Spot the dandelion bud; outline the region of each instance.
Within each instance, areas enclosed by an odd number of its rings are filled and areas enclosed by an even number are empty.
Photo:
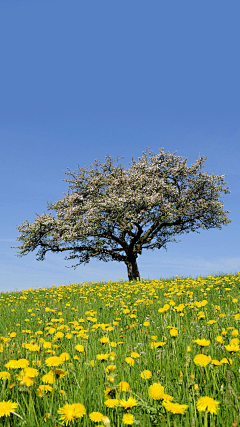
[[[110,420],[107,416],[103,416],[102,419],[102,423],[103,421],[104,426],[109,427],[110,425]]]
[[[198,384],[194,384],[194,386],[193,387],[195,391],[199,390],[199,388]]]

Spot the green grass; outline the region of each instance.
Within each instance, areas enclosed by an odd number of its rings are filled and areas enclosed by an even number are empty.
[[[11,400],[19,406],[8,416],[4,415],[4,407],[0,405],[1,426],[23,426],[56,426],[67,425],[60,418],[58,410],[68,404],[81,403],[87,413],[77,419],[74,414],[71,422],[70,412],[66,412],[66,421],[69,416],[69,425],[82,426],[107,425],[106,421],[92,422],[89,416],[92,412],[98,412],[109,418],[111,427],[126,426],[126,413],[134,416],[134,425],[147,427],[156,426],[230,427],[237,426],[240,420],[240,370],[238,342],[234,342],[235,350],[227,347],[233,339],[238,340],[239,324],[240,277],[239,272],[235,275],[224,275],[193,278],[177,278],[135,282],[115,282],[87,283],[18,292],[0,293],[0,377],[7,376],[3,372],[7,372],[11,375],[9,379],[1,379],[0,402]],[[165,408],[163,399],[153,399],[149,393],[149,386],[159,383],[164,387],[164,393],[173,397],[172,402],[188,406],[184,414],[174,414]],[[199,411],[197,406],[198,398],[208,396],[219,402],[217,414],[212,414],[207,411]],[[105,401],[110,398],[121,399],[135,398],[138,404],[128,409],[119,405],[112,408],[106,406]],[[24,372],[9,361],[25,358],[29,363],[29,367],[37,369],[37,376],[33,378],[28,370]],[[49,357],[61,355],[67,353],[66,361],[62,358],[58,367],[47,366],[46,361]],[[210,356],[208,364],[204,367],[196,365],[193,358],[200,353]],[[52,371],[53,384],[44,382],[42,377]],[[209,345],[203,346],[192,342],[198,339],[210,340]],[[130,387],[128,391],[121,391],[118,386],[124,380]],[[140,374],[145,370],[151,371],[152,377],[144,380]],[[45,384],[51,387],[51,391],[41,393],[39,387]],[[133,351],[133,366],[127,362]],[[98,360],[100,354],[108,355],[106,360]],[[84,351],[78,352],[75,345],[82,345]],[[169,333],[173,329],[179,333],[174,337]],[[220,365],[214,365],[213,360],[222,361]],[[99,340],[104,337],[108,340],[105,344]]]

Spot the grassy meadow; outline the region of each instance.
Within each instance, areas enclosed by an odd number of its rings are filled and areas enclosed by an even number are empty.
[[[227,427],[240,426],[240,362],[239,358],[240,292],[240,272],[235,275],[224,275],[193,278],[179,278],[126,282],[122,280],[115,282],[85,283],[48,288],[31,289],[26,291],[0,293],[0,425],[10,427],[24,426],[28,427],[92,426],[121,427],[129,425],[144,427],[156,426]]]

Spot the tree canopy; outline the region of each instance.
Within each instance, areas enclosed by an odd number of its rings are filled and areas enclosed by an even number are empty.
[[[71,267],[89,262],[92,257],[106,262],[110,260],[124,262],[127,267],[129,281],[140,278],[136,258],[141,254],[143,249],[155,249],[166,248],[167,243],[175,241],[174,236],[200,229],[221,228],[231,222],[226,215],[230,211],[223,211],[224,206],[221,193],[230,193],[229,187],[223,187],[227,184],[224,180],[225,175],[216,175],[201,171],[207,157],[201,156],[188,168],[187,159],[168,152],[164,152],[164,148],[159,149],[159,153],[155,154],[148,148],[136,162],[133,158],[128,169],[119,164],[114,167],[112,159],[108,154],[102,164],[96,159],[90,167],[80,168],[74,171],[68,169],[64,172],[68,177],[63,180],[69,183],[68,193],[54,203],[47,203],[49,213],[37,214],[33,224],[27,221],[16,227],[21,234],[17,238],[22,244],[16,247],[19,251],[17,256],[21,257],[37,249],[37,260],[44,260],[46,252],[71,252],[64,258],[68,260],[76,259],[77,263]]]

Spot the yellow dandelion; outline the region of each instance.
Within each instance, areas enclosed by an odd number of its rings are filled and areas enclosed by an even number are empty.
[[[21,375],[17,375],[16,378],[20,381],[20,385],[26,385],[28,387],[32,386],[34,382],[32,378],[24,375],[23,374]]]
[[[56,367],[63,363],[63,359],[62,361],[61,357],[55,356],[51,357],[50,357],[45,360],[45,364],[48,366],[52,367]]]
[[[169,395],[164,393],[163,398],[163,400],[168,401],[172,401],[174,399],[173,396]]]
[[[70,359],[70,355],[68,353],[64,352],[60,354],[62,355],[58,356],[63,360],[61,361],[66,361]]]
[[[60,379],[64,377],[68,372],[62,369],[58,368],[53,370],[52,369],[49,373],[50,375],[54,375],[58,378],[60,378]]]
[[[123,419],[122,420],[125,425],[132,425],[134,422],[134,415],[128,413],[123,415]]]
[[[118,386],[120,390],[121,391],[125,392],[129,391],[130,387],[129,383],[125,381],[121,381],[118,385]]]
[[[34,378],[38,376],[39,374],[38,370],[34,368],[32,368],[28,367],[24,369],[20,372],[23,374],[31,378]]]
[[[208,356],[203,354],[199,354],[195,356],[194,361],[195,364],[200,366],[203,367],[207,366],[211,361],[211,356]]]
[[[133,406],[137,406],[137,400],[131,397],[130,397],[126,400],[124,399],[120,400],[120,406],[126,409],[132,408]]]
[[[89,414],[89,416],[90,420],[94,422],[98,422],[102,421],[103,414],[99,412],[93,412]]]
[[[226,345],[228,346],[224,346],[227,351],[231,353],[235,353],[239,351],[240,349],[239,345]]]
[[[202,339],[196,339],[198,340],[194,340],[193,343],[196,343],[202,347],[209,346],[210,344],[210,340]]]
[[[84,352],[84,347],[81,345],[79,344],[75,346],[75,349],[79,352]]]
[[[223,344],[224,340],[223,342],[223,337],[221,336],[217,336],[215,339],[215,341],[219,344]]]
[[[107,373],[112,372],[114,372],[116,369],[117,368],[116,365],[108,365],[105,369]]]
[[[131,357],[134,358],[139,358],[140,356],[140,354],[136,352],[131,352]]]
[[[18,405],[18,403],[11,402],[10,400],[8,401],[4,401],[0,402],[0,417],[6,416],[10,416],[10,413],[15,411]]]
[[[219,362],[226,364],[231,364],[232,366],[232,359],[228,358],[224,358]]]
[[[135,361],[134,360],[132,357],[126,357],[125,359],[126,363],[130,365],[130,366],[134,366]]]
[[[212,414],[217,414],[219,402],[214,400],[213,398],[206,396],[199,398],[196,404],[198,411],[206,411],[211,413]]]
[[[189,406],[187,405],[179,405],[181,404],[171,402],[167,400],[164,400],[162,404],[165,408],[168,411],[174,414],[184,414],[186,410]]]
[[[167,343],[165,342],[151,342],[149,345],[151,349],[157,348],[161,347]]]
[[[7,364],[3,365],[8,369],[15,369],[19,368],[18,361],[16,360],[10,360]]]
[[[45,374],[42,378],[42,382],[50,384],[53,384],[54,380],[54,376],[50,374]]]
[[[103,345],[109,342],[109,339],[108,338],[104,336],[105,337],[100,338],[100,340],[99,340],[101,343]]]
[[[108,359],[109,355],[110,354],[97,354],[96,356],[97,360],[103,361]]]
[[[178,334],[178,330],[176,328],[172,328],[170,331],[170,334],[172,337],[176,337]]]
[[[142,371],[140,375],[142,377],[140,378],[146,379],[150,379],[152,376],[152,374],[150,370],[146,370]]]
[[[60,416],[60,420],[64,422],[67,426],[70,422],[74,421],[75,418],[79,418],[86,414],[86,411],[85,406],[79,403],[74,403],[76,404],[67,404],[65,405],[57,411]]]
[[[108,399],[103,403],[109,408],[114,408],[114,407],[119,405],[119,400],[117,399]]]
[[[60,331],[59,331],[55,334],[54,339],[60,339],[64,337],[64,333],[63,333]]]
[[[0,371],[0,379],[7,380],[9,380],[11,376],[11,375],[10,373],[6,371],[2,371],[1,373]]]
[[[232,340],[231,338],[230,345],[238,345],[239,343],[239,339],[237,338],[233,338]]]
[[[157,400],[163,399],[164,391],[164,387],[162,386],[158,383],[155,383],[150,386],[149,387],[149,394],[152,399]]]
[[[12,338],[16,337],[16,332],[12,332],[11,334],[10,332],[10,337]]]
[[[43,396],[44,392],[47,393],[52,391],[52,387],[48,385],[42,385],[38,387],[37,392],[38,396],[41,397]]]

